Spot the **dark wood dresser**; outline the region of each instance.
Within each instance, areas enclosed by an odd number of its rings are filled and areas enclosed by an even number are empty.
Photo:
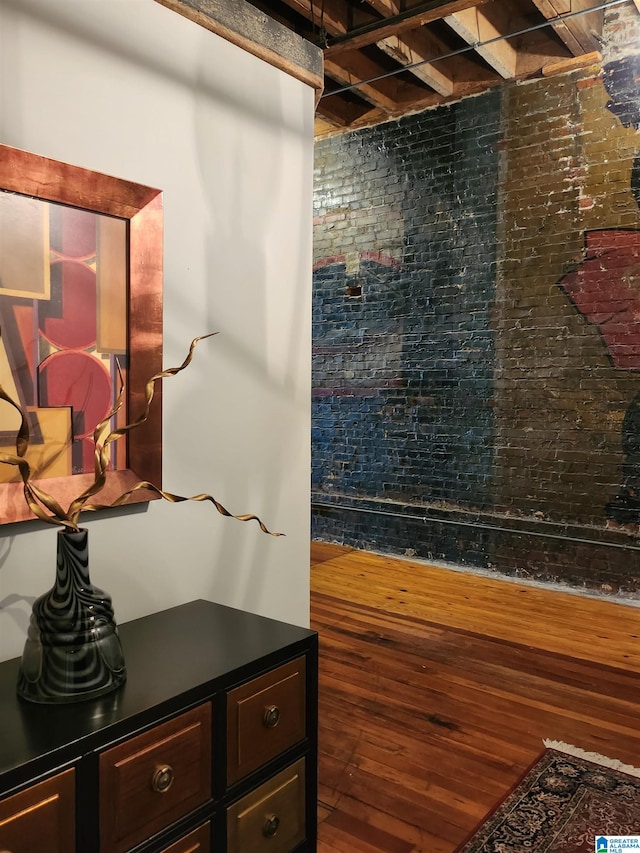
[[[127,665],[127,683],[115,693],[82,703],[59,705],[33,705],[15,696],[19,659],[0,664],[0,853],[282,853],[313,853],[316,849],[317,752],[317,636],[315,632],[209,602],[199,600],[120,625],[119,630]]]

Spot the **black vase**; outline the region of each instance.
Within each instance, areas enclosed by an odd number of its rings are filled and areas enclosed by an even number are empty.
[[[17,692],[22,698],[39,703],[65,703],[81,701],[105,694],[120,687],[126,679],[126,668],[109,595],[92,584],[89,577],[88,554],[88,529],[75,531],[59,530],[57,544],[56,579],[54,587],[34,602],[18,678]]]

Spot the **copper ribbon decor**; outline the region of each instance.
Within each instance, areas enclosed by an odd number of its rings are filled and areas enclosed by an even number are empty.
[[[152,376],[146,384],[145,395],[146,402],[143,413],[130,423],[114,430],[107,431],[110,420],[121,408],[124,398],[124,383],[119,369],[121,382],[116,401],[110,412],[96,426],[93,431],[94,453],[94,482],[69,504],[66,512],[56,499],[31,481],[31,468],[25,457],[29,445],[30,431],[26,411],[0,386],[0,399],[10,404],[20,414],[21,422],[16,438],[16,454],[0,452],[0,462],[18,467],[22,480],[25,499],[33,514],[42,521],[62,526],[69,531],[79,531],[78,521],[81,513],[122,506],[132,494],[140,489],[149,490],[172,503],[187,501],[210,501],[221,515],[244,521],[255,520],[263,532],[273,536],[285,535],[270,531],[257,515],[250,514],[236,515],[230,512],[210,494],[203,493],[188,497],[177,495],[164,491],[148,481],[141,481],[126,491],[110,504],[88,503],[89,499],[99,493],[105,485],[109,459],[109,445],[147,420],[153,399],[156,381],[178,374],[191,363],[194,350],[198,342],[218,333],[210,333],[193,339],[186,357],[181,366],[166,369]]]

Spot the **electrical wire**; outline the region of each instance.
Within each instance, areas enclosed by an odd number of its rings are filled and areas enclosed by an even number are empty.
[[[507,35],[502,35],[468,45],[445,54],[413,63],[376,76],[323,93],[321,99],[354,90],[359,87],[380,81],[394,76],[425,64],[430,64],[445,59],[452,58],[507,39],[519,37],[539,30],[589,13],[614,7],[629,2],[629,0],[610,0],[586,9],[557,16],[539,24],[515,31]],[[348,35],[354,36],[353,32]]]

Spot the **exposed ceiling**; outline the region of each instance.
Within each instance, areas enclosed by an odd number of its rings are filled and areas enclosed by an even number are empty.
[[[604,5],[617,5],[618,0],[502,0],[289,0],[249,0],[256,7],[324,50],[324,91],[317,106],[316,135],[321,136],[374,124],[484,91],[503,82],[559,73],[599,62]]]

